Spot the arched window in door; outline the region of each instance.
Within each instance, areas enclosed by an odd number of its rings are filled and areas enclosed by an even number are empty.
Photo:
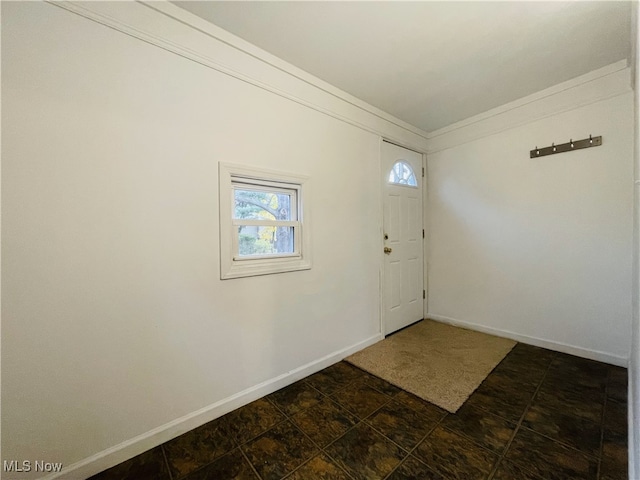
[[[416,187],[418,187],[416,177],[412,168],[407,162],[403,161],[397,161],[393,166],[389,174],[388,182],[393,184]]]

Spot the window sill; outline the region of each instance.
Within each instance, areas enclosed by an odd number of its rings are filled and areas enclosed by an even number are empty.
[[[241,260],[233,261],[226,271],[221,274],[221,280],[263,275],[281,273],[311,269],[311,262],[300,257],[300,256],[285,258],[287,257],[253,259]]]

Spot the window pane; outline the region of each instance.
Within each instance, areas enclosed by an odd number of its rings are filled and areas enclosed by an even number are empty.
[[[400,185],[417,186],[417,181],[415,175],[411,167],[407,162],[399,161],[394,164],[389,174],[389,183],[392,183]]]
[[[238,231],[239,233],[239,256],[264,255],[272,255],[294,253],[294,227],[248,226],[240,226]]]
[[[277,192],[269,192],[257,190],[244,189],[234,188],[234,195],[235,202],[234,211],[234,218],[239,219],[280,220],[292,220],[291,213],[292,194]]]

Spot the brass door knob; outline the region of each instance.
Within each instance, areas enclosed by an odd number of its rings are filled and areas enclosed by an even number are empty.
[[[388,247],[384,247],[384,253],[386,254],[390,254],[392,252],[392,248]]]

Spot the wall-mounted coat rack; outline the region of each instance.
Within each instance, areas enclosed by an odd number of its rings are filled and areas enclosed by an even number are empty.
[[[552,145],[548,147],[540,148],[537,147],[530,151],[530,158],[535,158],[570,151],[602,145],[602,136],[593,137],[591,136],[587,139],[579,140],[575,141],[571,140],[567,143],[556,145],[552,143]]]

